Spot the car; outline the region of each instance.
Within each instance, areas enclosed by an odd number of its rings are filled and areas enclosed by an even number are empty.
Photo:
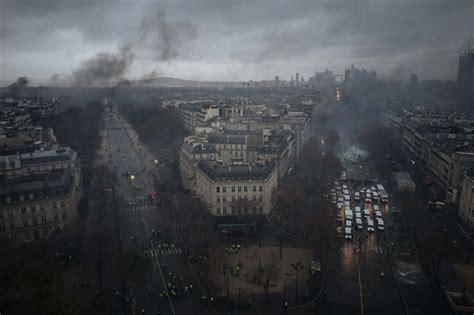
[[[348,194],[344,195],[344,199],[348,201],[350,201],[351,200],[350,195],[346,195]]]
[[[343,202],[343,198],[342,197],[338,197],[337,200],[337,201],[342,203]]]
[[[382,213],[379,211],[374,211],[374,215],[376,219],[378,218],[382,218]]]
[[[338,202],[336,206],[337,206],[338,209],[341,209],[343,207],[343,203],[342,202]]]
[[[355,210],[356,214],[357,212],[361,212],[361,207],[357,206],[356,205]]]
[[[379,198],[378,199],[378,194],[374,193],[373,195],[372,193],[372,199],[376,202],[378,202]]]
[[[363,212],[365,217],[370,217],[370,213],[369,209],[365,208],[364,208]]]
[[[355,215],[356,219],[361,219],[362,217],[361,212],[356,212]]]
[[[352,220],[346,219],[345,222],[345,227],[352,227],[353,225]]]
[[[347,190],[348,189],[347,185],[343,184],[342,187],[342,188]]]
[[[347,227],[345,229],[344,238],[347,240],[352,240],[352,229]]]
[[[373,211],[379,211],[380,210],[378,205],[373,205]]]

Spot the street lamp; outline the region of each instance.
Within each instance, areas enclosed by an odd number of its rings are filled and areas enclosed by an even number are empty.
[[[297,305],[298,291],[298,275],[299,271],[303,269],[304,268],[302,264],[299,262],[295,262],[297,263],[291,264],[291,266],[296,272],[296,279],[295,296],[295,305]]]

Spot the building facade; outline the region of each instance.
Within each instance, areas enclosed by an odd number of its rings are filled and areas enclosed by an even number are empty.
[[[273,205],[273,194],[277,187],[277,171],[274,163],[260,163],[252,165],[226,165],[222,163],[211,161],[199,161],[196,173],[196,193],[206,206],[211,214],[215,216],[228,216],[251,215],[268,216],[271,212]]]

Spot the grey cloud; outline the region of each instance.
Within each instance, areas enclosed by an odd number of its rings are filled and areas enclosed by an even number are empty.
[[[224,71],[215,69],[230,64],[242,64],[242,80],[249,73],[260,75],[259,79],[277,74],[288,76],[288,70],[312,73],[316,68],[332,68],[340,73],[351,64],[376,70],[384,76],[405,79],[409,72],[419,72],[421,78],[438,77],[452,79],[455,74],[458,55],[465,48],[473,16],[474,2],[469,0],[383,0],[293,1],[273,0],[259,1],[201,0],[165,0],[158,3],[167,14],[165,18],[141,18],[143,12],[156,7],[153,1],[101,0],[75,0],[71,1],[55,0],[0,0],[0,40],[8,45],[8,53],[35,49],[40,54],[54,47],[57,31],[70,31],[78,34],[78,45],[104,47],[103,43],[116,47],[140,38],[139,49],[134,50],[134,65],[140,60],[142,64],[158,66],[157,62],[175,63],[174,69],[185,69],[178,64],[209,63],[208,71],[220,76]],[[163,73],[163,75],[186,76],[185,72]],[[137,73],[148,73],[150,69],[132,69]],[[193,41],[199,29],[199,41]],[[75,65],[67,64],[63,69],[69,69]],[[213,76],[207,72],[206,77]]]

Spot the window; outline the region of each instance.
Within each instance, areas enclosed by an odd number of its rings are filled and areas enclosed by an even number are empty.
[[[33,225],[37,225],[38,224],[37,217],[33,217],[32,219],[32,223]]]
[[[234,214],[235,214],[236,210],[234,206],[232,207],[231,208],[231,213]]]
[[[240,205],[238,208],[238,213],[239,215],[242,214],[242,208]]]
[[[2,222],[0,225],[0,232],[6,231],[5,230],[5,224]]]
[[[220,200],[220,196],[217,196],[216,201],[218,203],[220,203],[221,199]]]
[[[259,195],[258,197],[258,201],[262,201],[262,195]]]
[[[40,205],[40,210],[42,211],[46,210],[45,209],[44,205]]]
[[[23,227],[28,227],[28,220],[27,219],[23,219]]]
[[[59,221],[58,217],[58,213],[54,213],[54,222],[58,222]]]
[[[227,201],[226,196],[223,196],[223,203],[226,203]]]
[[[21,210],[22,214],[26,214],[26,207],[22,207]]]
[[[252,201],[256,201],[257,200],[256,195],[253,195],[252,197]]]
[[[244,186],[244,192],[247,192],[247,186]]]
[[[24,235],[25,236],[25,240],[30,240],[30,236],[29,231],[26,231]]]
[[[223,215],[227,215],[227,208],[225,207],[223,207],[222,211],[223,209]]]
[[[259,191],[262,192],[263,191],[263,187],[261,184],[259,187]]]
[[[10,238],[11,236],[11,241],[14,242],[16,242],[17,238],[16,239],[16,234],[11,234]]]
[[[42,233],[43,236],[46,237],[48,236],[48,228],[43,228]]]
[[[216,187],[216,192],[219,193],[220,191],[220,187],[218,187],[220,186]]]
[[[240,201],[242,200],[242,196],[240,194],[238,197],[239,202]]]
[[[65,206],[65,202],[63,201],[61,201],[61,207],[64,208]]]
[[[241,192],[241,186],[238,186],[238,192]]]
[[[232,196],[231,200],[232,198],[232,202],[235,202],[235,196]]]
[[[256,186],[253,186],[253,191],[256,192],[257,190],[256,191]]]
[[[67,217],[66,212],[63,212],[62,215],[62,219],[63,221],[67,220]]]
[[[263,212],[263,210],[262,206],[259,206],[258,210],[259,208],[259,213],[262,214]]]
[[[253,214],[256,214],[257,212],[257,210],[256,206],[253,206],[252,211]]]
[[[226,187],[225,186],[223,187],[222,188],[223,193],[226,193]]]
[[[14,230],[15,229],[15,225],[14,221],[10,221],[9,225],[10,229],[10,230]]]
[[[216,214],[219,215],[221,214],[221,209],[222,208],[218,207],[217,208]]]
[[[43,215],[41,217],[41,224],[46,224],[46,217],[47,216]]]
[[[246,195],[244,195],[244,201],[247,201],[248,200],[248,196]]]
[[[232,192],[235,192],[235,186],[232,186]]]
[[[53,209],[57,209],[57,204],[55,201],[53,204]]]
[[[31,206],[31,208],[30,208],[32,213],[35,213],[36,209],[36,207],[35,206]]]

